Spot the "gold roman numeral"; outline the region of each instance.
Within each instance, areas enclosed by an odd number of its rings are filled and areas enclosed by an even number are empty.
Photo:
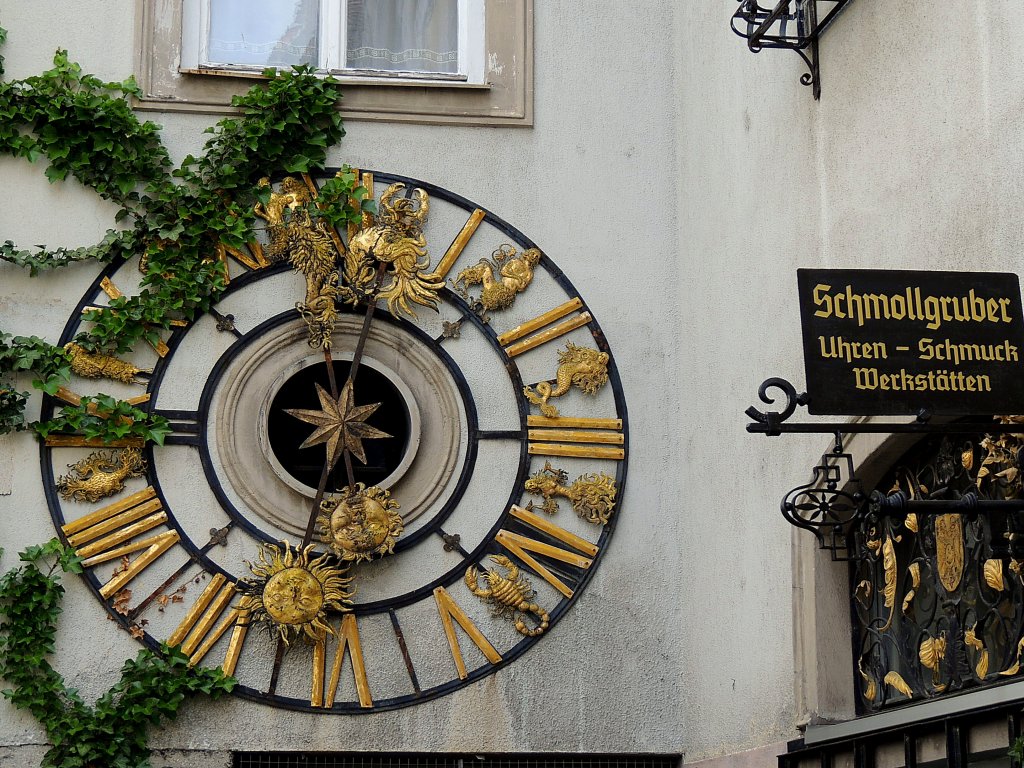
[[[100,286],[101,290],[111,299],[116,299],[120,298],[124,295],[120,290],[108,277],[104,277],[101,281]],[[164,341],[158,339],[158,342],[149,342],[153,347],[160,357],[166,357],[170,350]],[[173,326],[182,327],[187,326],[187,322],[183,320],[172,320],[170,324]],[[105,309],[104,307],[94,306],[85,306],[82,311],[83,314],[89,311],[94,310]]]
[[[216,574],[187,613],[181,622],[167,640],[168,645],[181,645],[182,652],[189,656],[190,665],[198,664],[219,639],[238,619],[241,611],[237,608],[230,611],[225,619],[211,632],[211,629],[228,607],[236,592],[234,583],[229,583],[224,575]]]
[[[318,704],[318,686],[320,696],[323,697],[323,671],[326,660],[326,649],[323,643],[318,643],[314,650],[314,669],[311,702],[313,706],[333,707],[335,700],[346,650],[349,654],[360,707],[365,708],[373,708],[373,703],[367,678],[356,618],[353,613],[346,613],[341,622],[338,637],[338,644],[332,666],[330,679],[323,702]],[[318,684],[318,674],[317,670],[321,670]]]
[[[534,557],[532,553],[565,563],[584,570],[589,568],[598,552],[598,547],[588,541],[565,530],[546,519],[518,506],[512,505],[511,516],[573,548],[574,552],[504,529],[498,531],[495,540],[518,558],[568,599],[573,596],[573,590]]]
[[[592,318],[589,312],[585,311],[572,315],[583,307],[582,300],[576,297],[553,309],[525,322],[498,336],[498,340],[509,357],[514,357],[534,348],[558,338],[590,322]],[[568,314],[572,316],[562,321]],[[560,319],[560,323],[551,325]]]
[[[232,634],[225,655],[225,660],[222,666],[223,673],[228,676],[234,675],[247,632],[250,618],[250,607],[249,598],[243,596],[237,609],[238,613]]]
[[[452,619],[456,621],[492,665],[498,663],[503,659],[497,651],[443,587],[436,587],[433,593],[446,635],[460,679],[466,680],[468,674]]]
[[[166,522],[168,517],[152,486],[67,524],[61,529],[78,556],[83,558],[83,566],[90,567],[136,552],[143,551],[124,571],[113,576],[99,591],[104,598],[110,598],[122,589],[147,567],[180,540],[178,531],[169,531],[139,539],[134,538]]]
[[[442,258],[433,273],[424,278],[431,280],[444,280],[486,216],[486,212],[481,209],[475,209]]]
[[[621,460],[625,457],[621,419],[556,417],[552,418],[530,414],[527,419],[529,445],[528,452],[532,455],[576,457]]]

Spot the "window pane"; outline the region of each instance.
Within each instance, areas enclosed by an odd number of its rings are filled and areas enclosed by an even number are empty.
[[[319,0],[210,0],[210,24],[208,52],[209,63],[269,66],[288,66],[298,64],[318,64],[318,30]]]
[[[457,0],[348,0],[347,25],[348,44],[346,64],[347,68],[440,73],[455,73],[459,72],[458,47]]]

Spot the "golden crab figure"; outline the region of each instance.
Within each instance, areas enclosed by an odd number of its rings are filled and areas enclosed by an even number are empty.
[[[563,470],[552,467],[551,462],[546,462],[544,468],[530,477],[525,483],[525,490],[531,494],[540,495],[545,499],[540,509],[548,514],[553,514],[560,508],[555,497],[560,496],[568,499],[578,516],[592,524],[607,524],[614,508],[617,489],[613,478],[604,473],[589,473],[578,476],[572,484],[568,484],[568,474]]]
[[[569,342],[564,350],[558,352],[558,365],[554,386],[545,380],[532,387],[524,387],[524,394],[528,401],[540,407],[542,415],[550,418],[559,417],[559,412],[556,407],[548,403],[549,398],[565,395],[574,384],[586,394],[593,395],[608,382],[609,354],[592,348],[584,347]]]
[[[252,619],[265,625],[287,645],[300,637],[312,643],[320,642],[333,631],[327,621],[327,612],[349,606],[355,590],[348,590],[353,578],[346,576],[347,571],[334,565],[329,554],[313,557],[314,544],[295,551],[285,539],[281,547],[271,544],[261,544],[258,564],[248,563],[254,578],[239,581],[239,587],[249,608]]]
[[[406,187],[399,182],[389,186],[380,199],[378,212],[372,226],[363,228],[350,239],[345,257],[344,280],[341,298],[349,303],[356,303],[372,292],[378,265],[386,265],[390,268],[386,276],[390,279],[381,285],[376,297],[387,301],[389,311],[396,315],[400,312],[417,317],[411,303],[436,309],[438,301],[437,293],[444,285],[444,279],[424,272],[431,266],[423,230],[429,210],[429,200],[426,191],[416,188],[411,199],[394,197]]]
[[[353,492],[349,487],[342,489],[339,496],[325,499],[321,502],[318,520],[322,539],[341,560],[354,562],[367,561],[374,557],[392,554],[398,538],[404,530],[404,521],[396,511],[400,504],[390,497],[390,492],[375,486],[368,488],[362,483],[357,483]]]

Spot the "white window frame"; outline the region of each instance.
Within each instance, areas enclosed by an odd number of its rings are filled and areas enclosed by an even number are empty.
[[[346,0],[320,0],[320,25],[318,71],[345,80],[372,80],[378,78],[394,82],[433,82],[485,86],[485,0],[458,0],[458,41],[459,73],[417,73],[349,68],[345,66],[347,26],[344,22]],[[235,65],[211,62],[207,52],[210,21],[210,0],[183,0],[182,13],[181,72],[190,73],[214,72],[259,73],[264,68],[251,65]]]

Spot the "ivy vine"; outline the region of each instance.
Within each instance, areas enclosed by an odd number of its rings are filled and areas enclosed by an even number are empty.
[[[128,100],[142,95],[133,78],[109,83],[86,73],[60,49],[47,72],[20,80],[0,81],[0,152],[34,162],[47,160],[46,177],[53,183],[72,177],[118,206],[114,224],[97,244],[75,248],[20,248],[8,239],[0,245],[0,261],[28,269],[31,276],[84,261],[109,262],[137,257],[143,274],[139,294],[112,299],[108,306],[87,311],[83,317],[86,327],[74,340],[87,351],[118,354],[130,351],[141,341],[155,342],[176,321],[190,321],[209,308],[226,286],[224,266],[215,256],[219,245],[241,248],[256,239],[255,201],[269,198],[270,191],[256,182],[270,170],[298,173],[324,167],[327,150],[345,135],[338,109],[337,80],[317,77],[309,67],[264,71],[265,80],[231,102],[241,115],[224,119],[206,131],[212,134],[198,156],[189,155],[174,169],[155,123],[139,121]],[[325,184],[309,213],[335,227],[345,227],[374,206],[353,172],[343,172]],[[0,358],[0,434],[25,427],[23,412],[27,393],[18,391],[4,374],[35,368],[6,366]],[[60,425],[50,421],[36,429],[42,434],[78,423],[104,433],[123,430],[124,421],[106,419],[112,431],[86,420],[87,415],[65,409]],[[158,440],[162,425],[125,413],[119,407],[146,440]],[[51,394],[60,384],[56,378],[38,370],[35,384]],[[14,338],[14,355],[27,360],[33,348]],[[0,46],[7,32],[0,28]]]
[[[42,768],[143,768],[149,765],[146,737],[149,727],[174,718],[187,698],[201,694],[215,698],[231,691],[237,682],[217,669],[190,667],[187,657],[177,648],[164,646],[158,651],[142,650],[135,659],[124,662],[119,681],[90,707],[49,663],[46,657],[54,652],[55,635],[64,589],[59,580],[59,572],[81,573],[81,560],[55,538],[44,545],[30,547],[19,555],[25,565],[0,576],[0,676],[12,686],[2,692],[16,707],[30,711],[45,729],[52,746],[43,759]]]

